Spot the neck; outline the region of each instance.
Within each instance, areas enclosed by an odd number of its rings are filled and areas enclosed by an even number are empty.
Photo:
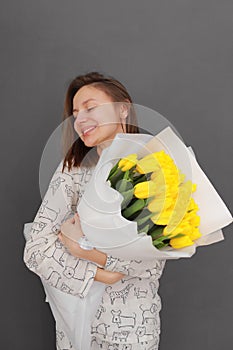
[[[98,145],[97,146],[97,154],[100,156],[102,152],[102,150],[110,146],[112,142],[112,140],[108,140]]]
[[[109,147],[111,144],[117,133],[123,133],[121,132],[125,133],[126,132],[125,128],[125,124],[123,123],[122,125],[122,122],[119,126],[119,128],[117,132],[112,136],[114,138],[105,141],[98,145],[97,146],[97,154],[100,156],[103,149]]]

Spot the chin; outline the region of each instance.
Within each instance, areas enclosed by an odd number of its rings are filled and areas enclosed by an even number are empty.
[[[93,147],[97,145],[96,142],[94,142],[90,140],[85,140],[87,141],[83,140],[83,142],[85,145],[85,146],[89,147]]]

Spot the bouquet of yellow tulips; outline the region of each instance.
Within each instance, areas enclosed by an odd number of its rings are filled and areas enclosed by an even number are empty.
[[[221,228],[232,222],[232,216],[224,203],[200,167],[191,148],[185,145],[169,126],[156,135],[119,133],[115,137],[110,146],[103,149],[100,157],[94,169],[90,180],[77,206],[83,232],[90,243],[99,250],[123,259],[173,259],[190,257],[196,252],[196,248],[201,245],[208,245],[220,241],[224,238]]]
[[[151,153],[139,159],[136,153],[131,154],[119,160],[111,170],[108,177],[112,187],[116,190],[123,196],[123,200],[121,204],[121,213],[123,217],[129,220],[137,222],[138,233],[144,232],[151,236],[153,244],[158,250],[169,245],[175,249],[193,245],[195,240],[201,237],[199,229],[200,218],[197,214],[198,206],[192,197],[192,192],[196,191],[196,184],[192,184],[191,180],[185,181],[185,175],[178,169],[173,160],[163,149],[162,151]]]

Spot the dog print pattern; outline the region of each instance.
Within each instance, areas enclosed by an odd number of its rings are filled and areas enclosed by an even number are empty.
[[[122,350],[133,349],[157,350],[160,331],[160,323],[159,312],[161,308],[161,300],[158,294],[159,280],[165,265],[165,260],[144,261],[138,260],[123,260],[108,254],[104,269],[111,271],[121,272],[126,276],[115,284],[106,287],[91,327],[92,341],[91,349],[117,349]],[[64,292],[83,298],[87,295],[96,274],[97,264],[73,257],[58,239],[57,234],[62,223],[75,212],[78,202],[81,198],[92,175],[94,168],[74,168],[69,172],[67,167],[62,174],[62,161],[56,170],[40,207],[35,217],[30,234],[30,238],[25,245],[24,256],[25,263],[29,269],[38,275],[46,282]],[[57,350],[74,349],[70,341],[63,330],[56,327],[56,334]]]
[[[30,237],[25,246],[23,259],[28,268],[39,276],[46,282],[62,291],[84,298],[92,284],[96,273],[97,265],[75,257],[71,255],[57,237],[61,224],[75,212],[78,198],[80,198],[81,192],[79,186],[79,182],[83,177],[83,187],[89,180],[92,172],[88,169],[82,170],[77,168],[72,172],[68,172],[67,167],[62,174],[62,162],[60,162],[50,182],[50,184],[39,209],[34,219],[30,233]]]
[[[108,343],[110,342],[100,340],[94,336],[92,337],[91,342],[90,349],[75,349],[72,344],[68,338],[66,334],[58,324],[56,324],[56,349],[59,350],[157,350],[158,348],[158,344],[159,340],[160,339],[156,338],[151,341],[147,341],[134,344],[124,343]]]

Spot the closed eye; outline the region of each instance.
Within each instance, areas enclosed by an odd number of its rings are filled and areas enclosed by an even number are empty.
[[[85,113],[89,113],[93,110],[99,106],[94,106],[92,107],[91,107],[84,109],[78,113],[76,114],[77,113],[74,114],[73,112],[73,118],[76,119],[78,114],[83,111]]]
[[[90,107],[85,110],[88,112],[89,112],[97,107],[98,106],[92,106],[94,107]]]

